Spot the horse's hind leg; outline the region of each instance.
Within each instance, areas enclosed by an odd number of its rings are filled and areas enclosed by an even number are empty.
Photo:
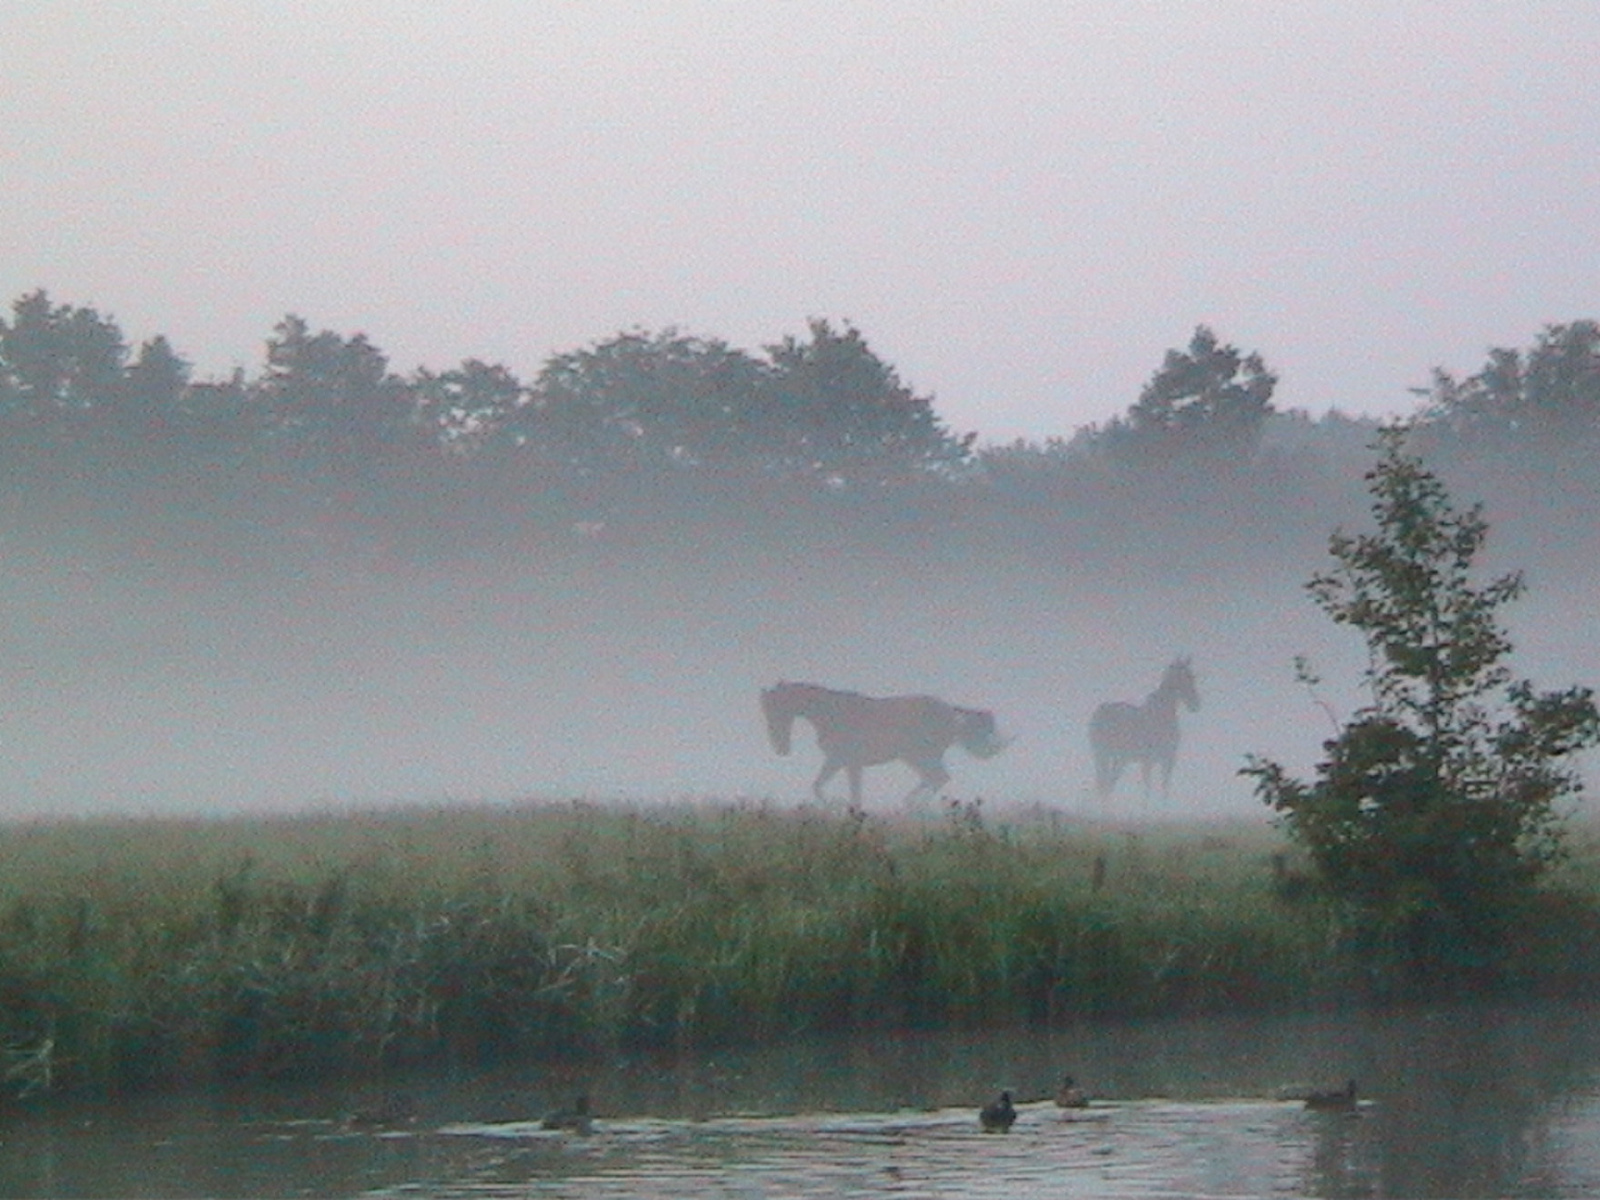
[[[863,767],[858,764],[851,764],[847,769],[850,792],[850,810],[854,813],[862,813],[863,777]]]
[[[919,776],[919,780],[904,798],[903,803],[908,804],[924,791],[934,796],[952,778],[940,761],[913,761],[909,763]]]
[[[830,758],[826,759],[813,784],[813,796],[820,802],[825,801],[824,786],[844,766],[844,762]],[[859,773],[852,768],[853,773],[851,781],[853,794],[859,791]]]

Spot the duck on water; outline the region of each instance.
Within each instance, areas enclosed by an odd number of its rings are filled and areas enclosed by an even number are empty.
[[[984,1132],[1008,1132],[1015,1121],[1017,1114],[1009,1091],[1002,1091],[997,1099],[981,1108],[979,1114],[980,1126]]]
[[[1067,1075],[1063,1080],[1055,1095],[1055,1102],[1057,1106],[1064,1108],[1088,1108],[1091,1100],[1085,1090],[1077,1085],[1073,1076]]]
[[[1356,1081],[1350,1078],[1342,1088],[1337,1089],[1311,1092],[1306,1096],[1304,1104],[1308,1110],[1335,1112],[1355,1112],[1358,1107]]]
[[[557,1109],[547,1114],[541,1121],[541,1129],[568,1131],[584,1134],[591,1132],[593,1120],[588,1094],[579,1094],[570,1107]]]

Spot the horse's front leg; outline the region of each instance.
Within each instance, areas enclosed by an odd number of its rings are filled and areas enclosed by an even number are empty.
[[[1099,796],[1103,798],[1110,797],[1114,790],[1125,765],[1123,761],[1108,753],[1096,757],[1096,789]]]
[[[814,781],[812,790],[815,798],[820,802],[825,801],[824,786],[844,765],[843,761],[829,756],[825,761],[819,773]],[[859,790],[858,775],[858,769],[852,767],[852,791]]]
[[[860,813],[862,809],[863,785],[863,766],[858,763],[851,763],[846,770],[850,789],[850,805],[852,813]]]

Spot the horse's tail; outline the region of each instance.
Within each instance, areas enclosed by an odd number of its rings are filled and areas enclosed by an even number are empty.
[[[980,759],[988,759],[994,757],[1008,746],[1011,739],[1001,737],[998,732],[995,717],[991,711],[956,708],[958,724],[957,740],[967,752]]]

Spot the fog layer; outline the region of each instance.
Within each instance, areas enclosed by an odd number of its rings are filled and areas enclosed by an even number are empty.
[[[1179,530],[1119,556],[1115,524],[1101,530],[1094,555],[981,530],[884,522],[882,512],[818,512],[783,523],[659,518],[647,528],[598,518],[456,554],[404,557],[303,530],[258,548],[195,546],[169,533],[150,543],[80,527],[14,529],[0,608],[10,704],[0,736],[0,814],[285,810],[332,804],[544,797],[764,797],[802,801],[821,760],[806,728],[788,759],[772,753],[757,708],[757,689],[782,678],[876,693],[930,692],[964,706],[992,708],[1013,745],[988,762],[951,749],[949,797],[1046,804],[1080,814],[1260,813],[1237,769],[1249,751],[1307,770],[1338,717],[1360,704],[1361,642],[1316,611],[1302,585],[1327,559],[1323,536],[1194,552]],[[1143,699],[1174,655],[1193,655],[1203,708],[1183,715],[1183,743],[1170,801],[1146,804],[1130,777],[1109,804],[1092,796],[1086,720],[1099,701]],[[1549,686],[1600,679],[1593,581],[1581,566],[1531,576],[1531,596],[1508,611],[1518,648],[1513,667]],[[867,807],[892,810],[915,778],[898,764],[867,771]],[[1306,654],[1327,682],[1314,693],[1295,681],[1292,660]],[[1360,521],[1360,499],[1324,522]],[[1540,548],[1515,535],[1500,557]]]

